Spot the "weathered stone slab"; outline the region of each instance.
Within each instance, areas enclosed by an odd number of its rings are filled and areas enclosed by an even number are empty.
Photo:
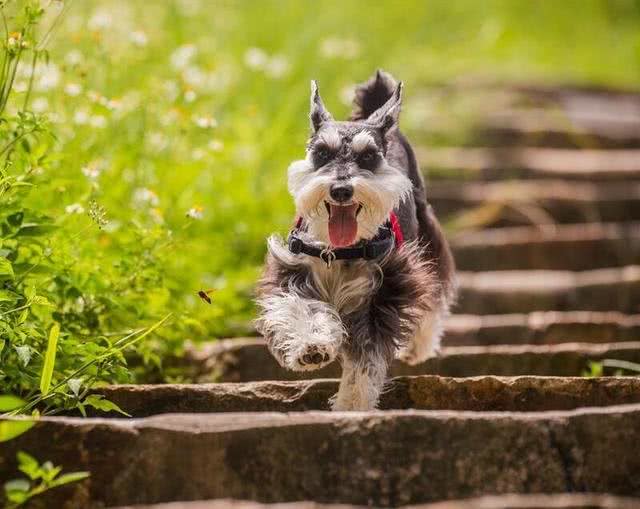
[[[338,504],[325,504],[308,501],[266,504],[245,500],[223,499],[217,500],[200,501],[184,502],[175,502],[163,504],[124,506],[115,509],[363,509],[367,506]]]
[[[406,509],[637,509],[640,505],[640,499],[599,494],[566,493],[562,494],[546,494],[487,496],[461,500],[454,500],[409,506],[402,506]],[[345,509],[360,508],[365,506],[322,504],[307,501],[303,502],[265,504],[249,501],[223,499],[217,500],[186,502],[122,507],[116,509],[276,509]]]
[[[640,149],[602,150],[588,149],[580,150],[549,148],[512,148],[508,147],[458,148],[426,148],[418,147],[416,151],[419,161],[431,177],[443,176],[447,178],[457,177],[486,180],[504,179],[509,177],[528,178],[557,178],[588,181],[600,180],[604,181],[640,179]]]
[[[497,377],[453,378],[433,376],[397,377],[389,382],[381,399],[380,410],[410,409],[437,410],[503,411],[523,412],[553,410],[565,410],[590,406],[609,406],[634,403],[640,403],[640,378],[632,377],[571,378],[567,377]],[[315,410],[329,410],[328,399],[337,392],[338,380],[306,380],[302,381],[275,381],[209,384],[124,385],[102,388],[94,392],[101,394],[135,418],[165,413],[255,412],[273,411],[284,412]]]
[[[580,376],[588,367],[588,361],[609,358],[640,363],[640,342],[626,342],[613,344],[584,344],[568,343],[553,345],[499,345],[479,347],[444,347],[440,356],[412,367],[396,360],[392,365],[391,376],[435,375],[459,377],[492,375],[503,376],[535,375],[544,376]],[[192,361],[198,365],[196,377],[201,381],[238,382],[273,380],[298,380],[312,378],[339,378],[340,372],[338,364],[334,363],[317,371],[301,372],[288,371],[281,367],[268,351],[262,338],[224,340],[205,346],[199,353],[197,359]]]
[[[563,494],[545,494],[488,496],[462,500],[454,500],[416,506],[411,506],[412,508],[431,509],[633,509],[640,506],[640,500],[635,498],[621,497],[602,494],[571,493]]]
[[[567,270],[580,271],[601,268],[640,264],[640,223],[601,223],[566,225],[554,225],[487,229],[474,232],[465,232],[452,237],[451,241],[457,267],[461,270],[475,271],[500,270]]]
[[[580,110],[574,110],[562,112],[539,109],[515,109],[497,112],[484,119],[474,138],[477,145],[547,147],[579,149],[592,148],[607,149],[640,148],[640,109],[636,106],[636,115],[629,115],[629,110],[618,116],[612,111],[587,112]],[[607,106],[612,107],[610,102]]]
[[[442,342],[443,346],[479,346],[503,344],[553,344],[575,342],[609,343],[640,340],[640,315],[627,315],[615,312],[572,311],[564,312],[548,311],[524,314],[490,315],[453,315],[448,318],[446,324],[446,331]]]
[[[458,274],[460,284],[459,303],[454,311],[463,314],[498,314],[525,313],[533,311],[566,311],[571,310],[616,311],[628,313],[640,313],[640,266],[628,266],[619,268],[601,269],[580,272],[564,271],[509,271],[463,272]]]
[[[468,182],[463,185],[455,181],[433,181],[427,187],[427,194],[430,202],[441,219],[475,208],[488,205],[502,207],[488,225],[529,225],[533,222],[578,223],[597,221],[625,221],[640,220],[640,181],[598,183],[557,180],[511,180],[491,182]]]
[[[15,475],[15,453],[21,450],[63,466],[65,470],[90,470],[91,478],[44,494],[47,507],[82,509],[121,505],[224,498],[247,499],[265,502],[308,500],[329,503],[345,503],[388,507],[491,494],[555,492],[600,492],[629,496],[640,495],[638,442],[640,438],[640,404],[559,412],[523,413],[424,411],[415,410],[365,413],[268,413],[170,414],[135,420],[58,418],[44,418],[28,433],[4,444],[0,462],[0,479]]]

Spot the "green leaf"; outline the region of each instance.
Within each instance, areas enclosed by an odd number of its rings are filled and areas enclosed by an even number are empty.
[[[46,297],[36,295],[33,299],[32,304],[36,305],[40,305],[52,307],[55,307],[55,305],[49,301]]]
[[[12,502],[20,503],[25,501],[28,497],[28,493],[30,489],[30,484],[27,480],[23,479],[16,479],[8,481],[4,485],[4,489],[7,499]]]
[[[112,402],[103,398],[105,396],[92,394],[86,397],[82,404],[92,407],[104,412],[109,412],[114,411],[131,418],[131,415],[123,411],[119,406]]]
[[[0,421],[0,442],[4,442],[13,439],[31,429],[35,424],[35,420],[19,419],[14,420],[4,420]]]
[[[26,474],[31,480],[37,480],[40,476],[40,466],[38,462],[35,458],[28,454],[22,451],[17,452],[17,457],[19,465],[19,470]]]
[[[31,301],[36,295],[36,289],[33,285],[29,285],[24,291],[24,294],[27,299],[27,300]]]
[[[13,491],[20,491],[27,492],[30,488],[30,484],[27,480],[23,479],[16,479],[8,481],[4,484],[4,488],[6,492]]]
[[[23,324],[26,320],[28,316],[29,312],[29,308],[25,308],[20,314],[17,320],[18,324]]]
[[[50,486],[52,487],[56,487],[71,483],[80,481],[85,479],[89,477],[91,473],[84,471],[79,471],[77,472],[72,472],[62,475],[53,481]]]
[[[0,257],[0,278],[4,277],[7,278],[12,278],[14,277],[14,273],[11,262],[6,258],[2,257]]]
[[[0,289],[0,302],[12,302],[16,300],[19,296],[15,293],[8,290]]]
[[[8,412],[20,407],[26,403],[21,399],[12,395],[0,395],[0,412]]]
[[[49,391],[53,374],[57,349],[57,345],[60,329],[60,325],[56,322],[54,322],[49,334],[47,349],[45,356],[40,383],[40,390],[42,395],[46,395]]]

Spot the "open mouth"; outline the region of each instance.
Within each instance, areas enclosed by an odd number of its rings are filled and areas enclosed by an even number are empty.
[[[325,201],[325,206],[329,215],[329,221],[328,226],[330,243],[335,247],[344,247],[353,244],[356,238],[358,229],[357,218],[362,209],[362,204],[356,203],[342,205]]]

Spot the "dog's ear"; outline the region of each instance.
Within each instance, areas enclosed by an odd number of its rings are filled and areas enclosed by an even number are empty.
[[[383,106],[382,106],[377,110],[367,119],[367,123],[378,129],[385,135],[393,131],[398,128],[399,118],[401,108],[402,98],[403,83],[399,82],[392,95]]]
[[[310,104],[311,102],[310,115],[311,125],[313,132],[317,132],[322,123],[334,120],[330,113],[326,110],[319,93],[317,84],[315,80],[311,80],[311,97]]]

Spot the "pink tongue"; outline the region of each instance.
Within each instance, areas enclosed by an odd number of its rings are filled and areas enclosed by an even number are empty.
[[[343,247],[351,245],[355,240],[357,233],[357,224],[356,213],[358,208],[358,204],[345,206],[341,206],[330,204],[329,232],[329,236],[331,243],[334,247]]]

